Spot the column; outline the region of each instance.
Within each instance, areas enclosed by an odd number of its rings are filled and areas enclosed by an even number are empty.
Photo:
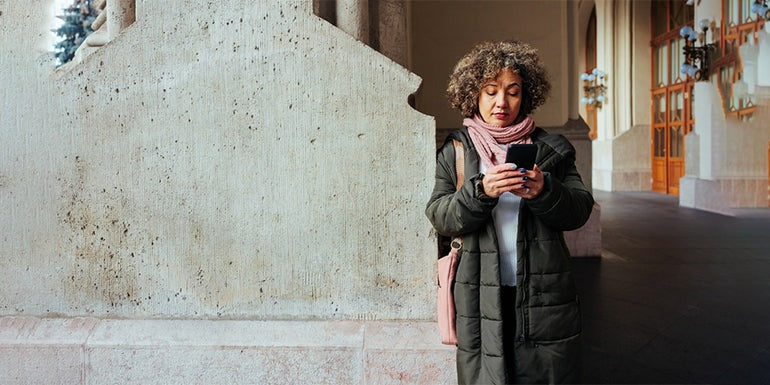
[[[369,45],[369,9],[367,0],[337,0],[336,5],[336,16],[337,26],[344,31],[365,44]]]
[[[378,27],[379,51],[386,56],[405,67],[408,65],[407,51],[406,26],[406,6],[404,0],[381,0],[377,2],[378,12]]]
[[[567,29],[570,42],[567,47],[568,67],[569,71],[567,78],[568,100],[567,99],[568,109],[568,119],[573,120],[580,118],[578,109],[582,83],[576,70],[580,68],[578,48],[581,44],[581,40],[585,38],[584,33],[580,32],[579,21],[579,9],[580,3],[575,1],[567,3]]]

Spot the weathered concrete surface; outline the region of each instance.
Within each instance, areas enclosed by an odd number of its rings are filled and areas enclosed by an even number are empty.
[[[90,318],[56,319],[41,319],[33,317],[1,317],[0,322],[0,384],[78,384],[83,380],[85,371],[84,344],[96,326],[97,320]]]
[[[454,368],[454,348],[439,344],[435,322],[386,321],[239,321],[217,320],[148,320],[42,319],[31,317],[3,317],[0,323],[0,383],[7,384],[44,383],[59,384],[274,384],[297,383],[362,384],[456,384]]]
[[[0,275],[0,315],[46,315],[145,318],[366,319],[431,319],[434,315],[434,242],[423,209],[434,180],[434,120],[408,107],[406,98],[420,85],[420,79],[313,14],[311,1],[176,1],[172,7],[162,2],[138,0],[135,22],[77,66],[58,72],[45,52],[50,0],[25,2],[0,1],[0,41],[5,52],[0,58],[0,126]]]
[[[593,150],[593,187],[598,190],[611,191],[647,191],[651,189],[652,174],[650,166],[651,152],[650,145],[650,125],[637,125],[610,139],[599,139],[592,142]]]
[[[569,140],[576,150],[576,157],[575,164],[586,187],[591,189],[593,182],[591,169],[592,157],[592,142],[587,133],[590,129],[582,118],[568,120],[562,127],[546,127],[548,133],[562,135]],[[601,209],[598,203],[595,203],[588,221],[583,226],[576,230],[564,232],[564,238],[572,257],[593,257],[601,255]]]
[[[687,154],[686,177],[680,179],[680,205],[730,215],[734,213],[734,208],[757,207],[768,207],[767,197],[768,165],[767,143],[770,138],[770,127],[767,123],[770,112],[767,100],[760,96],[756,99],[757,105],[751,121],[744,122],[737,119],[734,113],[725,114],[720,90],[711,83],[697,82],[693,92],[697,96],[693,101],[693,112],[696,125],[693,133],[687,135],[685,141],[687,151],[693,153]],[[757,88],[760,95],[769,89]]]

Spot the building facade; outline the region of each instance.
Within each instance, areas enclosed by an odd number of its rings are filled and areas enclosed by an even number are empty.
[[[676,1],[462,1],[358,0],[204,1],[105,0],[99,6],[104,16],[73,62],[57,70],[46,45],[51,2],[0,0],[1,85],[0,144],[0,266],[0,383],[265,383],[280,382],[373,383],[445,383],[454,380],[454,350],[440,346],[434,322],[435,234],[422,213],[433,183],[435,146],[462,123],[460,115],[450,109],[444,95],[451,67],[479,40],[520,39],[538,48],[554,84],[550,100],[533,115],[538,125],[571,139],[578,152],[577,165],[588,186],[607,191],[654,191],[679,195],[681,205],[726,213],[737,207],[768,206],[768,73],[767,24],[752,14],[749,1]],[[703,18],[709,26],[704,42],[716,44],[707,78],[699,82],[686,71],[681,27],[697,28]],[[567,238],[575,255],[600,254],[599,206],[587,227]]]
[[[612,191],[653,191],[679,196],[680,205],[728,214],[736,207],[768,207],[768,143],[770,127],[767,123],[768,83],[759,80],[768,76],[768,69],[757,62],[763,52],[761,44],[768,36],[764,17],[751,12],[754,1],[725,0],[694,2],[676,1],[630,2],[616,1],[585,3],[596,8],[598,67],[609,71],[608,103],[597,113],[597,138],[593,143],[594,188]],[[686,56],[687,46],[697,48],[707,46],[708,60],[696,60],[697,56]],[[682,28],[692,28],[691,36],[683,36]],[[688,65],[695,67],[687,74]]]
[[[754,0],[690,1],[598,1],[564,2],[491,2],[481,5],[459,2],[410,2],[410,69],[425,79],[416,107],[436,117],[438,137],[457,126],[456,119],[442,98],[445,76],[458,56],[475,41],[514,38],[530,42],[538,48],[551,71],[555,87],[552,100],[534,115],[538,122],[556,131],[573,119],[587,122],[592,151],[583,151],[582,159],[591,162],[590,170],[580,169],[595,189],[610,191],[652,191],[679,196],[680,205],[729,214],[732,208],[768,206],[768,157],[770,126],[764,123],[768,117],[767,48],[763,45],[768,35],[764,16],[752,11]],[[695,48],[709,43],[709,58],[702,63],[684,55],[688,43]],[[602,86],[601,103],[585,103],[591,84]],[[704,67],[703,79],[696,81],[694,75],[681,71],[684,64]],[[581,80],[580,75],[597,69],[604,74],[599,84]],[[679,33],[684,26],[702,32],[703,19],[708,29],[694,40]],[[533,15],[513,23],[503,16],[512,14]],[[744,75],[747,64],[750,70],[748,76]]]

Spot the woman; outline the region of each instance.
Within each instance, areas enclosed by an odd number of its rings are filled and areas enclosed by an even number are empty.
[[[458,383],[465,384],[544,383],[573,383],[579,381],[580,315],[575,285],[571,273],[570,256],[561,232],[578,228],[587,222],[594,201],[575,168],[575,149],[564,137],[549,134],[536,126],[529,114],[544,103],[550,90],[546,71],[535,50],[525,43],[515,41],[479,44],[458,62],[451,76],[447,92],[451,105],[463,114],[465,127],[449,136],[462,142],[465,150],[465,183],[457,192],[453,143],[449,139],[438,152],[435,186],[425,212],[440,235],[464,237],[453,289],[456,307]],[[534,143],[538,147],[536,164],[531,171],[505,162],[507,145],[512,143]]]

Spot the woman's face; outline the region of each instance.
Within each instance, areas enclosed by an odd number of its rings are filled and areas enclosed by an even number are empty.
[[[522,80],[520,76],[514,72],[508,69],[504,69],[498,74],[497,78],[488,79],[483,83],[479,97],[478,106],[481,117],[486,123],[499,126],[509,126],[515,121],[519,114],[522,97]]]

